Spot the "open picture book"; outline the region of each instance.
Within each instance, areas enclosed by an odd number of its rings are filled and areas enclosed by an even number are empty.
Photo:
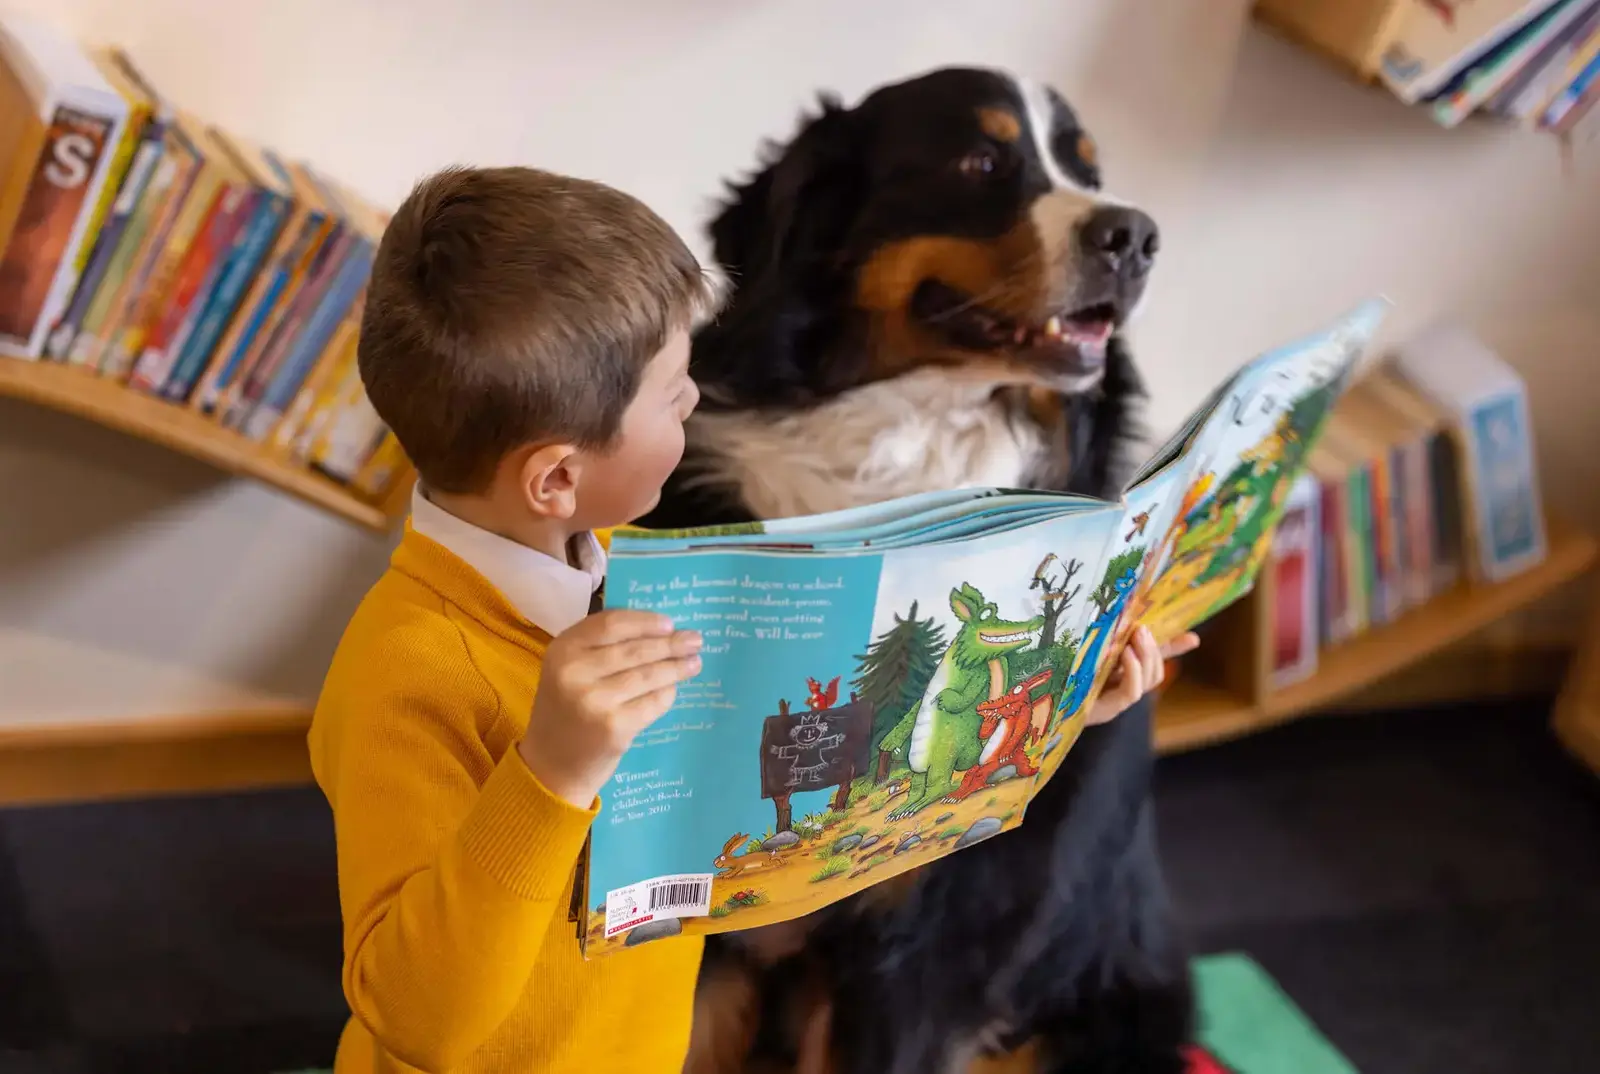
[[[680,687],[672,710],[635,740],[606,791],[574,889],[571,913],[586,957],[605,956],[662,936],[751,928],[806,914],[873,884],[1026,823],[1027,804],[1062,763],[1135,626],[1147,625],[1162,643],[1201,623],[1250,591],[1293,483],[1389,305],[1374,298],[1314,334],[1258,357],[1231,374],[1138,471],[1118,501],[1060,493],[982,488],[935,492],[827,514],[697,530],[620,529],[612,536],[604,605],[661,612],[704,635],[703,672]]]

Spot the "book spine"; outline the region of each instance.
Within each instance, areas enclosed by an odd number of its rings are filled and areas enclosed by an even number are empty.
[[[203,412],[208,412],[208,403],[214,401],[219,382],[231,375],[238,359],[263,322],[285,279],[285,258],[300,243],[310,210],[309,206],[291,201],[283,224],[265,257],[264,263],[252,278],[235,315],[224,330],[190,396],[190,405]]]
[[[110,346],[110,353],[102,365],[103,371],[118,379],[125,379],[137,358],[143,353],[148,337],[160,320],[182,264],[222,193],[223,174],[218,164],[200,158],[197,174],[155,255],[134,306]]]
[[[313,418],[317,407],[327,401],[330,384],[343,376],[344,369],[355,362],[362,308],[365,298],[364,292],[356,301],[295,396],[294,402],[271,433],[270,440],[273,450],[286,454],[290,453]]]
[[[96,238],[93,249],[66,310],[51,333],[46,346],[46,353],[54,360],[68,360],[72,346],[102,287],[110,286],[110,273],[124,244],[130,223],[161,157],[163,125],[152,119],[144,131]]]
[[[1330,480],[1322,483],[1319,519],[1320,539],[1318,545],[1319,572],[1323,586],[1323,597],[1319,603],[1322,635],[1328,644],[1338,643],[1347,637],[1349,620],[1347,571],[1343,538],[1345,524],[1343,487],[1341,482]]]
[[[1410,476],[1411,495],[1406,499],[1411,532],[1411,602],[1421,604],[1434,599],[1434,493],[1427,463],[1427,449],[1433,433],[1412,442],[1410,451],[1406,451],[1406,471]]]
[[[151,110],[147,105],[130,103],[114,138],[108,145],[105,177],[85,222],[85,240],[80,246],[73,263],[72,270],[75,278],[80,278],[87,267],[102,228],[109,216],[113,204],[129,170],[136,152],[143,139],[145,123],[151,118]]]
[[[1352,469],[1349,479],[1346,521],[1346,547],[1349,559],[1350,593],[1350,636],[1360,635],[1372,621],[1373,568],[1368,483],[1364,467],[1357,466]]]
[[[242,430],[252,410],[276,375],[286,354],[292,349],[309,320],[325,296],[354,239],[354,232],[343,227],[337,236],[324,246],[269,343],[252,365],[222,420],[229,427]]]
[[[311,397],[306,415],[290,433],[287,449],[294,458],[304,464],[311,463],[316,447],[346,407],[352,405],[364,391],[357,362],[358,332],[347,350],[336,358],[333,368],[328,371],[325,384]]]
[[[1429,451],[1430,483],[1434,499],[1432,513],[1434,532],[1434,564],[1433,588],[1436,593],[1446,591],[1462,580],[1464,565],[1463,540],[1465,516],[1462,506],[1462,479],[1456,439],[1449,430],[1442,430],[1433,437]]]
[[[387,494],[394,481],[408,464],[405,455],[392,431],[384,430],[377,446],[351,482],[353,489],[372,500],[378,500]]]
[[[298,339],[292,352],[287,354],[277,374],[265,388],[245,424],[244,431],[247,437],[258,440],[265,438],[281,417],[341,321],[353,307],[358,293],[364,288],[374,252],[371,243],[363,239],[357,242],[340,267],[339,273]]]
[[[93,204],[106,177],[108,151],[120,128],[120,120],[62,106],[56,110],[35,165],[15,223],[0,262],[0,351],[22,357],[37,358],[42,354],[45,336],[75,282],[74,265]]]
[[[277,334],[284,319],[296,300],[305,277],[329,234],[331,223],[325,215],[313,212],[305,221],[300,243],[287,254],[267,286],[267,290],[252,317],[252,322],[244,328],[209,384],[203,388],[199,403],[201,412],[225,416],[232,408],[247,377]]]
[[[1550,40],[1482,107],[1485,112],[1505,118],[1517,119],[1531,110],[1536,102],[1541,103],[1552,95],[1557,85],[1555,81],[1567,62],[1581,45],[1600,25],[1600,2],[1585,3],[1581,13]]]
[[[145,289],[150,270],[195,177],[198,162],[179,132],[170,126],[163,141],[162,157],[129,227],[130,244],[126,244],[115,290],[109,293],[102,289],[74,342],[69,361],[108,372],[111,346]]]
[[[1600,77],[1600,47],[1597,47],[1584,66],[1566,86],[1562,88],[1546,106],[1539,119],[1539,125],[1547,129],[1557,129],[1562,121],[1584,96],[1588,90]]]
[[[246,285],[257,273],[268,246],[276,237],[289,207],[288,199],[270,191],[262,190],[255,211],[246,227],[240,230],[229,258],[207,305],[162,389],[163,396],[174,401],[186,401],[229,320],[234,314]]]
[[[243,217],[253,210],[256,192],[240,184],[228,183],[221,189],[197,236],[180,265],[162,315],[151,330],[129,380],[130,386],[143,391],[159,391],[168,377],[221,266],[221,262]]]
[[[1396,616],[1411,604],[1412,574],[1410,566],[1411,554],[1407,520],[1409,512],[1406,503],[1409,486],[1406,480],[1405,452],[1402,446],[1391,448],[1387,459],[1388,491],[1388,517],[1390,529],[1391,566],[1393,581],[1390,592],[1390,615]]]
[[[355,476],[380,441],[385,431],[383,424],[363,391],[330,424],[313,451],[311,461],[313,468],[336,481],[347,484]]]

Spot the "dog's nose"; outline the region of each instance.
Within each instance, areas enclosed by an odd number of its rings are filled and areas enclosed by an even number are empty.
[[[1159,248],[1159,233],[1156,223],[1148,214],[1132,207],[1106,206],[1097,209],[1080,224],[1080,240],[1086,253],[1105,262],[1115,270],[1125,268],[1138,276],[1148,271]]]

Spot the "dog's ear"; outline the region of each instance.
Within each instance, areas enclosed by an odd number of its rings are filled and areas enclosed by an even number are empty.
[[[859,154],[855,152],[854,117],[835,97],[822,96],[818,113],[803,119],[797,134],[786,144],[767,146],[765,165],[745,183],[729,185],[729,201],[710,226],[714,257],[728,273],[733,290],[756,286],[780,272],[819,257],[836,255],[853,218]]]
[[[768,164],[743,184],[730,187],[730,200],[710,227],[714,255],[727,276],[726,299],[716,318],[696,336],[692,365],[709,407],[724,399],[738,399],[743,405],[788,404],[826,392],[834,375],[829,368],[830,342],[839,330],[849,280],[843,262],[849,231],[858,213],[861,185],[857,177],[862,166],[857,115],[825,97],[819,114],[808,117],[790,143],[769,152]]]

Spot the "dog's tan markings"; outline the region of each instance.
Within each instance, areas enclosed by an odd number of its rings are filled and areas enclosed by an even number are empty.
[[[1032,1074],[1041,1069],[1042,1055],[1037,1039],[1026,1042],[1021,1048],[1002,1056],[980,1056],[968,1064],[963,1074]]]
[[[1098,150],[1095,141],[1086,133],[1080,133],[1076,143],[1076,153],[1084,162],[1092,166],[1098,166]]]
[[[1065,400],[1059,392],[1041,387],[1027,388],[1026,404],[1029,415],[1042,426],[1048,429],[1054,429],[1062,422]]]
[[[697,984],[690,1041],[682,1074],[742,1074],[755,1036],[759,1015],[759,998],[756,983],[747,970],[740,966],[725,964],[708,968]]]
[[[960,361],[965,356],[946,347],[929,347],[928,330],[911,319],[908,305],[920,284],[935,279],[972,297],[984,308],[1000,315],[1025,320],[1039,316],[1047,288],[1047,263],[1032,221],[1025,221],[997,238],[988,240],[935,236],[915,237],[887,244],[869,258],[858,275],[856,304],[874,316],[875,335],[870,374],[875,377],[895,376],[933,361]]]
[[[1001,108],[986,107],[977,109],[980,127],[984,134],[1000,142],[1007,143],[1015,143],[1021,137],[1022,129],[1020,121],[1015,113]]]

